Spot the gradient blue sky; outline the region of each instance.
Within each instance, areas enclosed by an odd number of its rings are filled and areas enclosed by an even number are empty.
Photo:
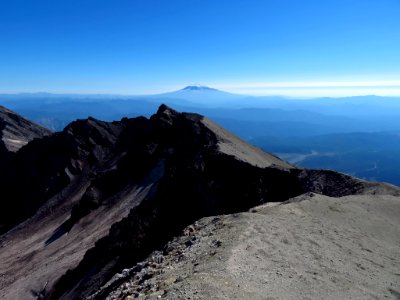
[[[116,0],[112,1],[92,0],[0,0],[0,92],[35,92],[39,91],[60,92],[137,94],[158,92],[177,89],[190,84],[201,84],[236,92],[252,94],[320,95],[359,94],[400,94],[400,0],[261,0],[231,1],[219,0]]]

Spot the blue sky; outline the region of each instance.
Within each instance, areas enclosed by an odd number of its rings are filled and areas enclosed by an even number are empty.
[[[400,94],[400,0],[299,0],[295,1],[275,0],[244,1],[206,0],[116,0],[112,1],[92,0],[31,0],[0,0],[0,92],[35,92],[39,91],[60,92],[142,94],[172,90],[191,84],[203,84],[231,91],[252,94],[285,94],[290,96],[357,94]]]

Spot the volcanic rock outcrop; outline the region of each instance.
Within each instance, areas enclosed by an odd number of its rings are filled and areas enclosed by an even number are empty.
[[[41,126],[30,121],[25,119],[19,115],[8,109],[0,105],[0,147],[7,150],[7,151],[14,152],[18,151],[21,147],[25,145],[29,142],[36,138],[40,138],[51,134],[51,131]]]
[[[6,108],[0,105],[0,168],[3,168],[3,164],[16,152],[22,147],[31,141],[36,138],[41,138],[51,134],[51,131],[39,125],[25,119],[21,116]]]
[[[106,293],[97,293],[114,275],[144,259],[155,250],[160,249],[184,228],[203,217],[242,212],[267,202],[279,202],[309,192],[317,193],[332,197],[360,194],[399,194],[399,189],[389,185],[365,182],[346,175],[331,171],[299,169],[242,141],[205,117],[195,114],[177,112],[163,104],[150,119],[142,117],[109,123],[90,118],[73,122],[60,132],[32,141],[16,152],[0,172],[1,210],[0,259],[1,263],[0,286],[0,299],[103,299]]]

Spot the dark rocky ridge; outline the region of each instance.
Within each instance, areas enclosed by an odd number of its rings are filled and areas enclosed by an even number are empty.
[[[40,206],[53,197],[60,197],[60,192],[70,184],[74,178],[85,182],[91,168],[106,157],[116,142],[116,135],[121,131],[120,124],[109,124],[92,119],[82,121],[76,121],[67,126],[63,132],[56,133],[50,136],[35,140],[30,143],[17,152],[0,174],[0,187],[2,191],[2,205],[6,206],[1,217],[3,228],[9,228],[13,225],[34,214]]]
[[[53,132],[39,125],[25,119],[19,115],[8,109],[0,105],[0,168],[4,168],[4,164],[22,147],[31,141],[36,138],[41,138],[49,135]]]
[[[4,107],[0,105],[0,147],[3,151],[16,152],[22,147],[32,140],[36,138],[41,138],[51,134],[51,131],[39,125],[25,119],[19,115]]]
[[[66,213],[69,217],[58,224],[57,228],[42,241],[44,250],[47,246],[56,247],[64,242],[67,233],[78,227],[85,229],[86,224],[99,222],[94,216],[104,210],[103,217],[107,217],[107,210],[118,206],[130,189],[137,187],[141,190],[148,187],[143,197],[132,202],[123,220],[116,218],[107,236],[98,235],[96,244],[75,264],[70,264],[61,278],[53,278],[44,294],[46,299],[83,299],[93,294],[117,272],[138,262],[154,250],[159,249],[186,226],[205,216],[240,212],[269,201],[281,201],[308,192],[315,192],[335,197],[361,193],[399,193],[397,188],[364,182],[346,175],[330,171],[297,169],[283,162],[262,168],[239,159],[220,150],[218,134],[203,122],[203,117],[195,114],[179,113],[163,105],[151,118],[122,119],[118,122],[106,123],[91,118],[70,123],[63,131],[30,143],[17,152],[6,169],[0,173],[2,196],[2,230],[12,229],[0,238],[0,242],[5,243],[21,229],[29,231],[28,225],[40,224],[41,217]],[[27,222],[14,226],[30,217]]]
[[[18,151],[34,139],[39,139],[51,135],[51,131],[26,119],[10,110],[0,105],[0,182],[0,188],[5,191],[3,188],[8,184],[6,180],[11,176],[9,172],[13,172],[14,166],[12,162]],[[1,204],[0,215],[0,234],[7,228],[6,224],[11,212],[8,206],[13,205],[11,199],[6,192],[2,192],[0,206]]]

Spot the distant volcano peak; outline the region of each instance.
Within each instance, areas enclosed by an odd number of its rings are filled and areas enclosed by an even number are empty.
[[[186,90],[193,91],[217,91],[217,89],[211,88],[206,86],[196,85],[189,85],[191,86],[186,86],[186,87],[181,90],[183,90],[188,91]]]

